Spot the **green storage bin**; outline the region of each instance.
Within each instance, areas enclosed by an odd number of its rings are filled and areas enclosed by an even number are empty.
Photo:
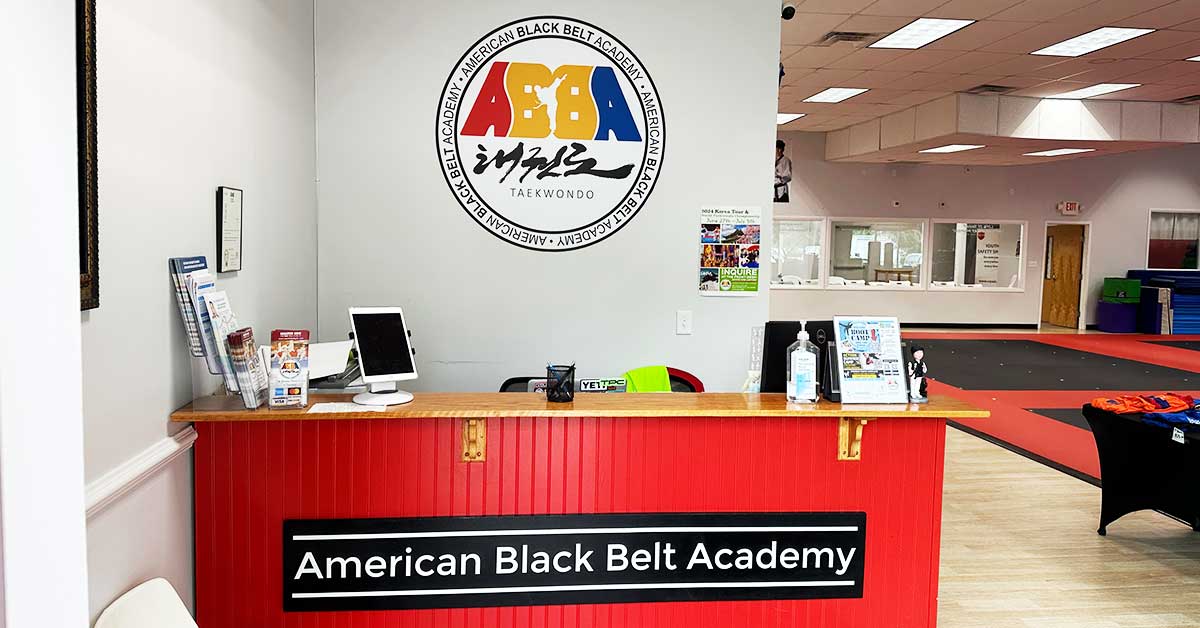
[[[1111,303],[1140,303],[1141,281],[1138,279],[1114,278],[1105,278],[1103,286],[1102,300]]]

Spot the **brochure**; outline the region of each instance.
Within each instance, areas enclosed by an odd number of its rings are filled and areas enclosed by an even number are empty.
[[[273,330],[271,336],[271,360],[269,388],[269,404],[271,408],[300,407],[307,405],[309,334],[309,330]]]
[[[239,392],[238,383],[229,353],[227,341],[228,336],[239,329],[237,321],[225,291],[216,290],[205,294],[204,302],[209,315],[213,333],[213,337],[227,390],[231,392]]]
[[[188,338],[190,353],[195,357],[203,357],[204,353],[198,321],[193,301],[188,293],[185,276],[196,271],[207,269],[207,264],[205,256],[195,256],[191,257],[169,258],[169,269],[174,287],[176,292],[177,302]]]
[[[259,355],[251,327],[246,327],[238,330],[227,337],[230,356],[245,406],[249,409],[255,409],[263,405],[266,400],[267,390],[267,378],[264,366],[259,359]]]
[[[840,364],[831,365],[831,368],[841,368],[841,403],[907,403],[907,395],[899,323],[896,317],[841,316],[834,318],[837,354]]]

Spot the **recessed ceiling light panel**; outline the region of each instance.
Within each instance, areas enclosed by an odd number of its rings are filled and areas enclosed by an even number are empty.
[[[1044,157],[1052,157],[1091,152],[1095,150],[1091,148],[1063,148],[1057,149],[1028,153],[1025,153],[1024,156]]]
[[[1048,98],[1063,99],[1083,99],[1115,92],[1141,86],[1141,84],[1098,84],[1092,86],[1055,95],[1048,96]]]
[[[802,113],[777,113],[777,125],[783,125],[803,117],[808,114]]]
[[[1200,56],[1195,57],[1186,59],[1187,61],[1200,62]]]
[[[920,18],[872,44],[868,47],[875,48],[906,49],[917,49],[972,24],[974,20]]]
[[[1030,53],[1035,55],[1076,57],[1086,54],[1154,32],[1154,29],[1122,28],[1115,27],[1103,27],[1070,39]]]
[[[870,90],[862,88],[853,88],[833,87],[822,91],[805,99],[804,102],[827,103],[837,103],[866,92]]]
[[[952,153],[984,148],[985,145],[952,144],[918,151],[921,153]]]

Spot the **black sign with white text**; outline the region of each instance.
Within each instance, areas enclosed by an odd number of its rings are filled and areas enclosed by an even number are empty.
[[[862,598],[863,590],[866,515],[859,513],[631,514],[458,517],[392,519],[290,520],[283,523],[283,587],[285,611],[334,611],[724,600]]]

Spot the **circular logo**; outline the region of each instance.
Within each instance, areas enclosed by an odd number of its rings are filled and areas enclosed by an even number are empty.
[[[646,203],[660,174],[664,151],[665,129],[658,93],[644,66],[627,46],[603,29],[572,18],[541,16],[518,20],[490,32],[470,47],[450,72],[439,101],[436,136],[437,154],[448,186],[462,208],[484,229],[511,244],[538,251],[572,251],[601,241],[628,224]]]

